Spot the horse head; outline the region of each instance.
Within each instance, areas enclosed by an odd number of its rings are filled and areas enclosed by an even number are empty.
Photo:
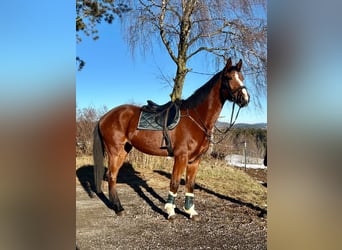
[[[225,67],[222,72],[221,77],[222,85],[221,90],[221,94],[225,101],[227,98],[229,101],[234,102],[240,107],[247,106],[250,100],[250,97],[246,88],[243,83],[244,78],[241,72],[242,60],[240,59],[238,63],[233,67],[231,58],[229,58]]]

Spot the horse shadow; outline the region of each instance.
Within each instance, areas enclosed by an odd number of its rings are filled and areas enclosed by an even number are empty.
[[[96,193],[95,189],[94,174],[94,166],[92,165],[84,165],[76,170],[76,175],[81,185],[90,198],[94,198]],[[106,175],[104,175],[102,180],[106,180]],[[105,173],[106,173],[108,169],[106,167],[105,169]]]
[[[195,185],[195,189],[206,192],[207,193],[215,196],[221,199],[226,200],[239,205],[247,207],[258,212],[258,216],[261,217],[263,217],[267,215],[267,210],[264,209],[254,205],[253,204],[244,202],[228,196],[223,195],[219,193],[213,191],[200,185],[196,184]],[[154,172],[171,179],[171,174],[164,171],[158,170],[154,170]],[[181,179],[181,185],[185,185],[185,180],[183,179]]]
[[[130,163],[126,162],[120,169],[117,179],[117,183],[124,183],[129,185],[152,209],[154,211],[162,215],[166,218],[168,217],[168,214],[155,204],[146,194],[147,192],[161,203],[166,203],[166,200],[159,195],[153,188],[148,185],[146,181],[139,176],[140,172],[136,171]],[[76,170],[76,174],[81,185],[90,198],[98,197],[108,208],[113,209],[112,204],[103,192],[99,193],[96,193],[94,178],[94,165],[84,165]],[[182,214],[186,216],[186,214],[180,210],[176,210],[177,213]],[[103,180],[108,182],[106,174],[103,175]],[[109,170],[105,167],[105,174]]]

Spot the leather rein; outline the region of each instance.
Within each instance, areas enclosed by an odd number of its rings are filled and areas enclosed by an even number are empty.
[[[241,86],[235,90],[233,92],[231,89],[229,84],[229,80],[228,78],[228,83],[229,89],[228,87],[229,95],[231,96],[233,103],[231,115],[230,122],[229,126],[224,130],[219,129],[214,123],[214,127],[220,134],[224,134],[223,135],[218,141],[214,141],[212,138],[212,133],[207,129],[196,108],[194,110],[200,122],[200,123],[195,120],[189,113],[189,110],[187,110],[187,114],[183,116],[189,118],[204,132],[210,143],[215,144],[217,144],[221,142],[227,137],[228,133],[234,125],[236,121],[240,111],[241,107],[240,107],[235,115],[235,119],[234,117],[235,109],[236,102],[238,101],[238,95],[236,98],[234,95],[236,92],[246,88],[245,86]]]

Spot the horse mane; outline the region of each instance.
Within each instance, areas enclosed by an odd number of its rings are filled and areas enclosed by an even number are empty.
[[[180,109],[191,109],[196,107],[200,104],[204,102],[204,101],[207,97],[216,83],[218,82],[218,78],[220,77],[221,72],[215,74],[208,82],[196,90],[191,96],[186,99],[181,101]]]

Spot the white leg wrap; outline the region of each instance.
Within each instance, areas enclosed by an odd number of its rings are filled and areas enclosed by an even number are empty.
[[[170,203],[166,203],[165,206],[165,208],[168,214],[168,219],[172,216],[176,215],[175,214],[175,206],[176,208],[175,204]]]
[[[190,215],[190,219],[191,218],[196,215],[198,215],[198,214],[195,210],[194,208],[195,206],[193,203],[192,206],[188,209],[187,210],[184,206],[183,209],[184,209],[186,213]],[[193,198],[189,201],[192,202],[189,204],[187,205],[191,205],[191,204],[193,201],[192,199],[193,199],[194,195],[193,193],[186,193],[185,196],[188,197],[192,197]],[[188,200],[189,202],[188,198],[186,198],[186,202]]]
[[[195,211],[194,207],[196,206],[194,205],[192,205],[188,210],[184,208],[185,212],[190,215],[190,219],[191,218],[194,216],[199,214]]]
[[[170,190],[169,193],[167,204],[166,202],[164,209],[165,208],[168,214],[168,219],[172,216],[176,215],[175,214],[175,209],[176,205],[174,203],[175,197],[178,195],[172,192]]]
[[[169,191],[169,194],[174,197],[178,196],[177,195],[177,193],[172,193],[174,192]]]

